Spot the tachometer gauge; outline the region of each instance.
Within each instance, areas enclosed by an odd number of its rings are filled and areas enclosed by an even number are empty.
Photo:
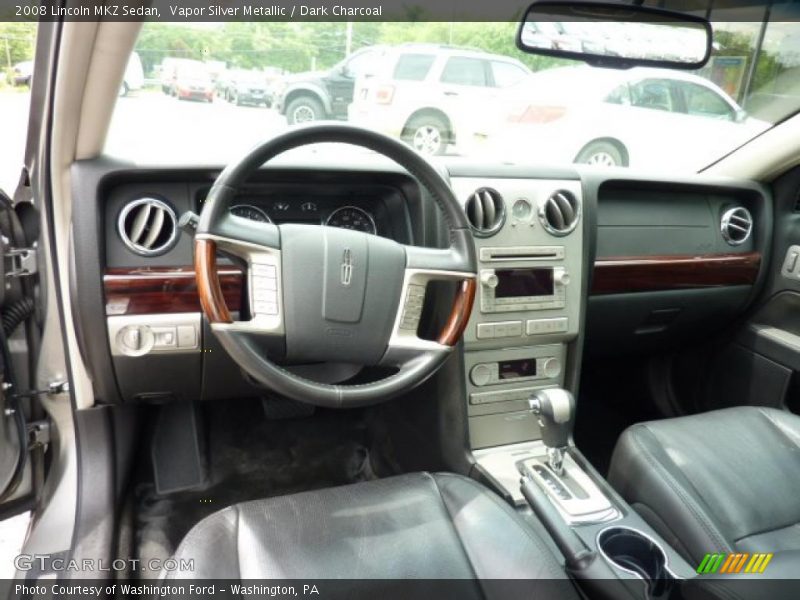
[[[346,206],[337,209],[331,213],[326,221],[326,225],[341,228],[364,232],[372,234],[376,234],[376,226],[372,217],[365,210],[352,206]]]
[[[264,210],[251,205],[244,204],[240,204],[231,207],[230,212],[232,215],[254,221],[270,223],[271,220]]]

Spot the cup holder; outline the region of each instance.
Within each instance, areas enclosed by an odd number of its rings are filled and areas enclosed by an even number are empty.
[[[665,598],[672,590],[676,581],[675,577],[668,569],[666,555],[662,548],[653,540],[639,531],[624,527],[611,527],[603,530],[598,534],[597,543],[602,555],[617,568],[640,577],[647,584],[647,598]]]

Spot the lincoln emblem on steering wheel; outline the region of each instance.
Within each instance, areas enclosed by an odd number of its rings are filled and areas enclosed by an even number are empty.
[[[345,248],[341,267],[341,282],[344,287],[350,286],[352,278],[353,270],[352,252],[349,248]]]

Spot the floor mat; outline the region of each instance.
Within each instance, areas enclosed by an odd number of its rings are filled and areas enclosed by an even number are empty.
[[[139,559],[144,566],[151,560],[168,558],[192,526],[206,516],[234,503],[375,479],[370,459],[368,430],[358,411],[318,411],[313,417],[293,420],[266,420],[259,402],[240,401],[235,403],[215,403],[202,407],[208,428],[208,447],[209,471],[208,484],[203,490],[182,492],[159,496],[151,481],[143,480],[136,486],[136,537]],[[140,577],[155,577],[159,574],[142,570]]]

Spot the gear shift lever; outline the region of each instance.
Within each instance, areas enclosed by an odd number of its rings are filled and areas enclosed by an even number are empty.
[[[532,394],[528,401],[531,412],[537,416],[542,436],[542,440],[547,449],[548,463],[553,472],[560,476],[563,475],[563,465],[564,453],[573,429],[575,410],[575,400],[570,392],[561,388],[538,390]]]

